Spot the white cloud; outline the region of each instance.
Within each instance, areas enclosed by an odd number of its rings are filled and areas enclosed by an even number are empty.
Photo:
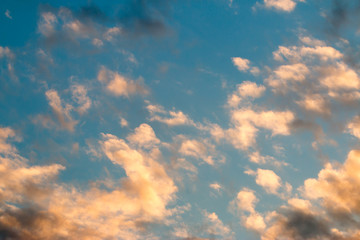
[[[255,126],[266,129],[271,130],[273,135],[290,135],[290,129],[289,124],[295,119],[294,114],[290,111],[266,111],[256,112],[251,109],[241,109],[232,111],[231,119],[233,123],[237,126],[241,126],[245,121]],[[276,122],[278,124],[272,124]]]
[[[230,204],[237,206],[236,207],[236,209],[240,211],[240,215],[242,222],[243,226],[247,228],[248,229],[259,232],[262,232],[266,227],[263,216],[255,210],[255,207],[259,200],[257,198],[253,190],[247,188],[243,188],[237,195],[236,199]]]
[[[234,65],[235,66],[236,66],[239,71],[246,71],[250,68],[249,63],[250,65],[250,61],[247,59],[239,57],[234,57],[232,58],[231,58]]]
[[[296,6],[296,2],[293,0],[264,0],[265,7],[268,8],[272,8],[277,10],[286,12],[290,12],[294,10]]]
[[[253,190],[251,190],[247,188],[243,188],[237,195],[236,202],[237,208],[243,211],[249,212],[250,213],[254,213],[255,211],[255,206],[258,201],[259,201],[255,195]]]
[[[237,149],[246,150],[251,147],[255,146],[257,133],[260,128],[266,129],[272,131],[272,136],[279,135],[290,135],[290,124],[294,121],[295,117],[291,111],[259,111],[257,112],[250,108],[242,108],[240,109],[231,110],[230,114],[232,126],[228,129],[223,129],[216,124],[210,124],[207,129],[214,138],[218,142],[222,139],[226,139],[230,143]],[[278,124],[273,124],[275,122]]]
[[[325,67],[320,69],[320,71],[323,75],[321,76],[319,80],[322,85],[327,87],[327,88],[335,90],[342,89],[356,89],[356,90],[360,88],[360,79],[357,73],[346,65],[345,63],[340,62],[332,66]]]
[[[266,225],[263,216],[257,212],[253,212],[255,213],[251,213],[249,216],[243,217],[244,226],[248,229],[253,230],[257,232],[263,232],[266,227]]]
[[[58,164],[43,166],[30,166],[26,159],[17,154],[16,148],[7,144],[8,138],[16,137],[13,130],[9,128],[0,128],[0,211],[1,215],[0,222],[1,226],[19,239],[31,239],[35,238],[44,239],[112,239],[118,238],[131,240],[142,239],[150,239],[142,230],[138,223],[164,220],[176,211],[167,209],[167,204],[174,199],[177,189],[172,180],[167,174],[164,167],[155,160],[159,155],[158,149],[154,148],[149,152],[145,152],[129,147],[125,141],[109,134],[103,135],[104,139],[100,143],[105,154],[114,164],[122,166],[126,173],[126,177],[118,181],[103,182],[108,188],[98,187],[96,183],[92,185],[90,189],[81,191],[69,184],[59,184],[55,182],[57,176],[64,167]]]
[[[219,183],[215,182],[213,183],[212,183],[208,186],[211,188],[217,191],[219,191],[223,188],[222,187]]]
[[[262,169],[258,169],[256,173],[256,183],[264,188],[266,192],[273,194],[278,194],[278,191],[281,186],[281,178],[277,175],[271,170]]]
[[[129,135],[127,138],[128,141],[133,144],[136,145],[146,148],[151,148],[159,144],[160,142],[151,126],[147,124],[144,123],[135,129],[134,133]]]
[[[265,87],[262,85],[257,85],[256,83],[248,81],[241,82],[243,83],[237,85],[237,89],[233,94],[229,96],[228,101],[228,105],[231,107],[237,107],[242,100],[259,98],[263,95],[265,91]]]
[[[297,64],[287,65],[283,65],[277,68],[274,72],[269,78],[265,79],[265,83],[266,83],[270,86],[276,91],[281,91],[279,92],[286,90],[288,87],[289,83],[303,82],[306,78],[306,77],[310,72],[306,65],[305,65],[301,63],[295,63]]]
[[[142,95],[147,95],[148,91],[145,86],[142,79],[141,78],[135,81],[124,76],[116,72],[114,72],[110,70],[103,66],[102,66],[99,72],[98,73],[97,80],[106,85],[106,89],[112,94],[116,96],[120,96],[129,97],[129,96],[137,94]]]

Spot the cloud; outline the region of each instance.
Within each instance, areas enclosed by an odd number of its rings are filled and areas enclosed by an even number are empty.
[[[163,107],[159,105],[153,105],[148,102],[146,103],[148,104],[146,107],[150,115],[150,121],[156,121],[161,122],[169,126],[176,126],[183,125],[196,126],[196,125],[192,119],[181,111],[175,111],[177,110],[169,111],[165,111]]]
[[[92,103],[91,99],[87,96],[87,89],[82,85],[76,84],[71,87],[72,95],[73,100],[79,105],[77,109],[77,112],[78,110],[79,114],[83,114],[87,112],[90,108],[92,104]]]
[[[296,103],[301,107],[308,111],[320,114],[326,115],[330,115],[331,113],[329,105],[329,103],[324,97],[319,94],[313,94],[311,95],[305,95],[303,100],[297,101]]]
[[[47,5],[40,5],[41,15],[38,24],[38,31],[42,36],[44,41],[47,46],[69,46],[74,45],[81,46],[80,42],[84,42],[92,44],[98,47],[106,43],[117,43],[124,40],[133,40],[140,37],[156,36],[154,37],[164,36],[168,31],[169,27],[166,22],[168,15],[171,11],[171,1],[164,2],[160,0],[152,0],[148,1],[140,0],[132,0],[119,3],[113,6],[112,11],[104,11],[98,6],[92,3],[78,8],[58,7],[58,8]]]
[[[281,135],[289,135],[291,130],[291,125],[295,118],[294,114],[290,110],[284,111],[255,111],[250,107],[243,107],[245,108],[235,109],[230,111],[231,123],[232,126],[229,128],[224,130],[219,126],[215,124],[210,124],[208,130],[213,137],[218,141],[225,138],[228,142],[232,144],[236,149],[246,150],[251,147],[255,147],[257,133],[260,128],[266,129],[272,131],[272,136]],[[276,121],[276,125],[272,124]]]
[[[350,151],[344,164],[336,163],[327,163],[323,169],[318,174],[317,178],[310,178],[304,181],[304,185],[299,190],[305,199],[288,199],[289,206],[284,206],[279,210],[267,229],[262,236],[261,240],[267,240],[287,238],[294,239],[305,239],[348,240],[357,239],[360,235],[358,228],[359,223],[358,218],[360,213],[359,202],[359,196],[356,190],[360,185],[360,179],[358,175],[360,168],[360,152],[357,150]]]
[[[223,188],[222,185],[218,184],[220,183],[215,182],[213,183],[212,183],[208,186],[211,188],[217,191],[219,191]]]
[[[205,224],[207,224],[208,225],[206,231],[210,236],[220,236],[223,238],[224,238],[231,233],[231,232],[230,228],[223,223],[215,212],[210,213],[206,211],[203,212],[205,220]]]
[[[258,199],[255,194],[253,190],[247,188],[243,188],[242,190],[238,192],[236,199],[230,203],[230,206],[235,207],[239,211],[242,223],[242,225],[248,229],[258,232],[262,232],[266,227],[266,225],[263,216],[255,210],[255,207],[259,200]]]
[[[6,57],[7,58],[11,59],[15,57],[14,53],[7,47],[4,47],[0,46],[0,58]]]
[[[189,139],[183,138],[180,146],[178,152],[184,156],[192,157],[196,159],[200,159],[210,165],[214,165],[219,162],[224,162],[225,159],[216,152],[215,146],[208,141],[207,140],[203,140],[199,141],[194,139]]]
[[[250,68],[249,63],[250,65],[250,61],[247,59],[246,59],[239,57],[235,57],[231,58],[231,59],[233,63],[235,67],[236,66],[239,71],[246,71]]]
[[[126,172],[127,178],[122,181],[123,186],[128,190],[124,192],[118,192],[119,197],[123,198],[124,202],[122,207],[125,214],[140,214],[150,218],[157,218],[161,219],[170,214],[170,211],[166,209],[167,203],[172,200],[177,189],[172,180],[165,171],[164,167],[153,159],[152,157],[159,157],[159,152],[155,147],[149,156],[137,150],[131,148],[125,141],[110,134],[103,134],[104,140],[101,144],[105,154],[114,164],[122,166]]]
[[[256,173],[256,183],[264,188],[268,193],[277,194],[278,192],[278,190],[281,186],[281,178],[277,175],[271,170],[263,169],[258,169]]]
[[[177,188],[160,163],[156,161],[160,154],[157,149],[153,148],[147,152],[132,148],[123,140],[109,134],[104,134],[100,144],[105,154],[115,165],[120,166],[125,170],[126,176],[119,181],[113,180],[110,184],[105,181],[106,189],[98,184],[93,184],[90,189],[84,189],[80,190],[70,184],[60,184],[56,182],[56,178],[61,170],[66,169],[58,164],[54,164],[45,166],[29,165],[29,161],[19,155],[15,147],[1,144],[0,155],[0,219],[1,237],[5,238],[28,239],[113,239],[117,238],[133,240],[151,237],[145,230],[145,223],[162,221],[176,211],[172,209],[167,209],[167,204],[174,199]],[[16,137],[12,129],[8,128],[0,128],[1,141],[6,142],[11,138]]]
[[[259,201],[255,195],[253,190],[251,190],[247,188],[243,188],[242,190],[238,192],[236,199],[237,208],[243,211],[249,212],[250,213],[254,213],[255,211],[255,206],[258,201]]]
[[[71,132],[73,132],[76,124],[77,124],[77,121],[73,120],[70,114],[70,112],[73,108],[70,104],[66,104],[64,108],[61,100],[56,90],[51,89],[45,92],[45,94],[50,106],[52,109],[57,118],[57,119],[62,127],[62,128],[66,129]]]
[[[273,9],[286,12],[291,12],[295,9],[297,2],[293,0],[264,0],[264,4],[266,8]]]
[[[231,115],[232,121],[236,126],[240,126],[244,123],[248,123],[257,127],[267,129],[271,131],[273,135],[290,135],[290,130],[289,125],[294,119],[294,114],[290,111],[264,111],[256,112],[251,109],[240,109],[238,110],[234,110]],[[276,121],[276,125],[272,124]]]
[[[351,69],[344,63],[339,62],[333,66],[331,66],[322,68],[321,71],[322,75],[319,80],[322,85],[330,89],[334,90],[349,89],[353,89],[358,90],[360,87],[360,79],[358,75],[355,71]]]
[[[347,128],[349,132],[349,133],[358,138],[360,138],[360,117],[358,116],[354,117],[347,125]]]
[[[42,12],[41,15],[40,19],[38,23],[38,30],[43,36],[48,37],[49,37],[55,33],[55,27],[58,21],[58,18],[53,13],[49,12]]]
[[[288,82],[301,82],[305,80],[306,76],[310,73],[309,69],[305,65],[301,63],[296,63],[298,64],[287,65],[283,65],[277,68],[274,72],[269,78],[265,79],[265,83],[266,83],[270,86],[276,91],[284,91],[281,89],[287,89],[288,85]]]
[[[343,53],[331,46],[327,46],[325,42],[311,37],[300,34],[298,45],[290,46],[279,46],[277,50],[273,52],[273,58],[281,64],[273,69],[269,69],[269,75],[264,81],[272,90],[276,94],[285,98],[290,104],[295,103],[299,106],[301,111],[305,112],[307,118],[312,118],[308,121],[313,122],[314,117],[321,117],[328,121],[335,116],[333,112],[338,110],[338,104],[352,108],[357,106],[360,96],[358,92],[360,88],[360,78],[355,68],[349,66]]]
[[[108,91],[115,96],[121,96],[129,98],[129,96],[133,95],[138,94],[143,96],[148,94],[148,91],[141,78],[135,81],[124,76],[116,72],[114,72],[110,70],[103,66],[102,66],[99,72],[98,73],[97,80],[106,85],[106,87],[107,91]]]
[[[5,14],[6,17],[10,19],[12,19],[11,13],[10,10],[7,9],[4,14]]]
[[[144,123],[135,129],[134,133],[129,135],[127,138],[128,141],[133,144],[136,145],[146,148],[151,148],[158,145],[160,141],[156,136],[154,130],[147,124]]]
[[[259,164],[271,164],[277,167],[285,166],[289,165],[285,162],[282,162],[275,159],[274,157],[266,155],[266,156],[261,155],[259,151],[255,151],[253,152],[248,154],[249,160],[254,163]]]
[[[10,153],[15,151],[15,150],[12,145],[7,142],[8,139],[11,138],[15,138],[16,136],[14,131],[10,128],[1,128],[0,126],[0,153]]]
[[[265,87],[262,85],[257,85],[256,83],[248,81],[245,81],[240,84],[237,85],[237,90],[231,95],[228,98],[227,104],[231,107],[238,107],[238,106],[243,100],[259,98],[263,95],[265,91]]]

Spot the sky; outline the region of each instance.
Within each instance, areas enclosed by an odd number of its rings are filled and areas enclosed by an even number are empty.
[[[360,2],[355,0],[122,0],[115,1],[75,0],[1,0],[0,8],[0,239],[39,240],[56,239],[119,240],[207,240],[212,239],[243,240],[360,240],[360,48]]]

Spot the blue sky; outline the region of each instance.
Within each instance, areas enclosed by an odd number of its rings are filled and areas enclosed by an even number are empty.
[[[360,88],[358,41],[359,33],[358,18],[360,5],[355,1],[325,0],[222,0],[194,1],[186,0],[60,1],[5,1],[0,2],[0,87],[0,238],[11,239],[236,239],[254,240],[309,239],[347,240],[360,238],[359,222],[360,120],[359,112]]]

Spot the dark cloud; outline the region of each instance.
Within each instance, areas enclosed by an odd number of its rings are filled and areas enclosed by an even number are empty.
[[[320,125],[312,121],[299,119],[295,119],[290,125],[291,130],[295,132],[301,131],[305,131],[304,130],[312,132],[316,140],[322,139],[324,135],[322,128]]]
[[[292,234],[294,239],[304,240],[309,239],[322,239],[330,236],[330,232],[329,228],[327,224],[324,220],[313,215],[309,213],[305,213],[300,211],[291,211],[287,213],[286,212],[287,218],[284,224],[285,229],[287,229]]]
[[[124,7],[122,11],[121,10],[117,19],[127,30],[136,34],[143,34],[158,35],[164,33],[166,29],[165,18],[169,10],[169,0],[130,0],[128,5]]]
[[[56,217],[52,215],[45,211],[41,211],[40,209],[35,206],[24,208],[16,209],[18,208],[12,209],[8,208],[0,212],[0,239],[8,240],[12,239],[21,240],[37,240],[39,235],[36,231],[41,231],[41,227],[56,228],[57,222],[58,222]]]

